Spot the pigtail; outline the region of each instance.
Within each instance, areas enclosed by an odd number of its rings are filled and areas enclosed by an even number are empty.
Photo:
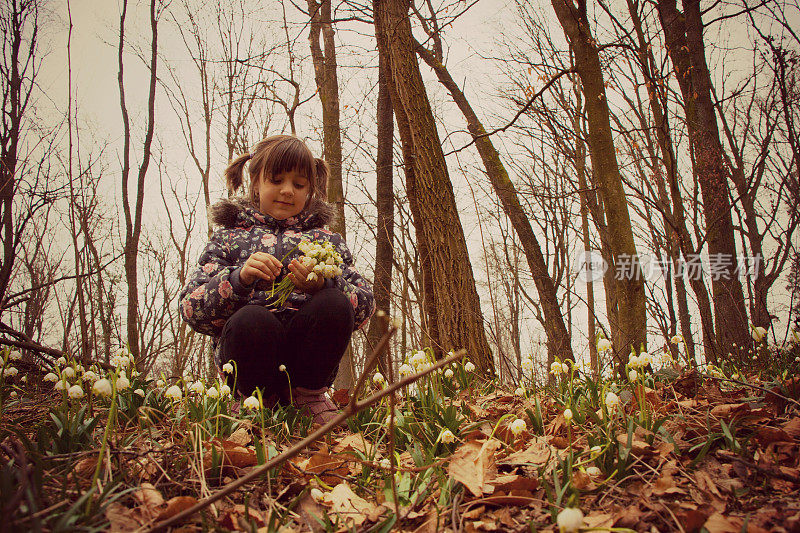
[[[243,185],[243,169],[246,162],[251,158],[251,154],[247,153],[239,156],[230,162],[224,173],[225,178],[228,189],[231,193],[235,193]]]
[[[327,196],[327,184],[330,173],[328,164],[322,158],[316,158],[315,161],[315,189],[319,197],[324,198]]]

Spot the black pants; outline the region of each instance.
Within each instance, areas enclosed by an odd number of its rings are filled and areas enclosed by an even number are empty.
[[[235,361],[237,369],[237,390],[244,395],[250,395],[256,387],[260,388],[265,398],[276,395],[280,398],[285,398],[289,383],[286,374],[279,371],[280,365],[285,365],[294,388],[298,386],[315,389],[331,385],[342,357],[352,335],[354,322],[354,310],[349,300],[338,289],[328,288],[318,292],[296,312],[285,312],[276,314],[263,307],[255,305],[245,306],[232,315],[225,324],[220,341],[220,362]]]

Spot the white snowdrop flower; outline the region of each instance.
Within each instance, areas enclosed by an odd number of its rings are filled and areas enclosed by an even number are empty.
[[[280,372],[286,372],[286,366],[283,364],[281,364],[278,368]]]
[[[454,373],[452,369],[451,368],[447,368],[444,372],[444,374],[445,378],[450,379],[452,379],[454,375]]]
[[[412,367],[407,363],[403,363],[399,368],[399,374],[402,376],[408,376],[414,373],[414,371]]]
[[[27,381],[27,375],[24,375],[20,377],[20,381],[23,383],[26,383]]]
[[[557,516],[557,524],[560,533],[573,533],[578,531],[584,524],[584,516],[582,511],[577,508],[564,508]]]
[[[569,373],[569,365],[565,362],[566,363],[562,363],[561,366],[562,373],[566,374]]]
[[[60,366],[62,366],[66,365],[67,361],[66,361],[65,357],[61,356],[56,360],[56,364]]]
[[[58,377],[55,373],[51,372],[49,372],[43,377],[44,381],[49,382],[57,382],[59,378]]]
[[[733,373],[735,374],[732,374],[731,378],[737,380],[738,380],[740,376],[739,375],[738,373]]]
[[[753,340],[759,343],[766,337],[767,331],[764,327],[758,326],[751,326],[751,336]]]
[[[226,396],[231,394],[231,391],[230,387],[226,384],[225,384],[220,387],[220,395],[222,396]]]
[[[117,390],[124,390],[130,387],[130,383],[129,379],[124,375],[126,374],[122,374],[117,380],[116,382]]]
[[[612,344],[609,340],[605,338],[600,338],[602,339],[598,340],[597,347],[598,352],[603,352],[608,351],[612,349]]]
[[[381,467],[387,469],[391,468],[391,463],[389,459],[384,457],[384,458],[381,459],[379,463]]]
[[[441,442],[446,444],[453,443],[455,440],[455,436],[452,432],[452,431],[448,429],[444,429],[440,434],[439,439]]]
[[[800,356],[796,356],[795,358],[795,362],[800,362]]]
[[[249,396],[243,403],[243,407],[253,410],[258,409],[262,406],[261,405],[258,399],[254,396]]]
[[[190,391],[196,394],[201,395],[205,392],[205,387],[203,383],[199,380],[191,384],[189,388]]]
[[[310,490],[310,495],[315,501],[319,503],[323,501],[324,499],[324,493],[318,488],[315,487]]]
[[[12,390],[9,394],[9,398],[16,398],[18,394],[17,393],[15,390]]]
[[[158,379],[156,382],[156,387],[160,388],[164,387],[165,383],[166,382],[162,379]]]
[[[309,273],[306,279],[309,282],[316,282],[318,278],[318,277],[317,273],[312,271],[313,272]]]
[[[521,361],[521,366],[524,371],[528,372],[532,371],[534,366],[533,359],[529,357],[526,358]]]
[[[68,389],[67,382],[63,380],[60,380],[55,383],[54,388],[56,390],[60,391],[64,391]]]
[[[471,372],[475,371],[475,365],[470,361],[469,361],[465,364],[464,368],[466,371],[471,373]]]
[[[13,351],[9,352],[8,356],[9,360],[13,361],[17,361],[21,359],[23,357],[22,356],[21,352],[14,350],[16,351]]]
[[[173,401],[177,401],[181,399],[183,395],[182,391],[180,387],[176,385],[171,385],[165,392],[165,396],[173,400]]]
[[[605,403],[609,411],[613,411],[617,407],[619,406],[620,402],[620,398],[613,392],[608,392],[605,397]]]
[[[98,380],[93,384],[92,391],[97,395],[106,397],[110,397],[112,394],[112,384],[107,378],[103,378]]]
[[[684,343],[684,338],[680,335],[675,335],[671,337],[670,342],[675,345],[682,344]]]
[[[76,384],[72,386],[68,389],[68,394],[70,398],[74,399],[78,399],[83,398],[84,392],[81,386]]]
[[[6,368],[5,368],[3,372],[3,376],[6,377],[14,377],[14,376],[18,375],[18,370],[16,367],[10,366]]]
[[[561,373],[562,371],[562,367],[560,362],[556,361],[551,364],[550,371],[551,374],[557,375]]]
[[[62,371],[62,375],[64,378],[71,379],[75,377],[76,373],[74,368],[70,366],[66,366]]]
[[[526,422],[522,418],[517,418],[509,425],[509,429],[514,436],[519,436],[522,432],[526,430],[527,428]]]
[[[233,366],[230,362],[226,362],[222,367],[223,372],[227,374],[233,374],[234,370]]]
[[[138,388],[133,391],[135,395],[137,395],[143,398],[145,395],[144,389]]]
[[[212,399],[216,399],[220,396],[219,392],[216,387],[212,386],[206,391],[206,396]]]
[[[637,355],[633,354],[631,354],[629,358],[629,366],[633,368],[638,368],[639,364],[639,359]]]
[[[602,450],[601,446],[597,445],[590,447],[590,453],[593,455],[597,455],[601,453],[603,451]]]
[[[525,389],[522,387],[517,387],[514,392],[515,395],[518,396],[524,396],[525,392]]]
[[[653,363],[653,357],[646,351],[639,354],[639,367],[644,368]]]
[[[633,370],[631,370],[628,374],[629,380],[632,382],[637,380],[638,376],[638,375],[637,371]]]
[[[79,364],[74,365],[74,367],[77,373],[83,373],[85,369],[84,369],[83,365]]]
[[[385,379],[383,375],[379,372],[376,372],[373,376],[372,381],[376,384],[380,386],[381,386],[385,383]]]
[[[573,413],[571,409],[567,408],[566,410],[565,408],[563,415],[565,420],[569,423],[572,421],[573,417]]]
[[[595,477],[602,475],[602,471],[596,466],[590,466],[586,468],[586,474],[590,476]]]

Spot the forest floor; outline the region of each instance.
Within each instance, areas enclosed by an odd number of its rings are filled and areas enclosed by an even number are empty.
[[[178,531],[559,531],[591,531],[800,531],[800,380],[795,347],[767,365],[781,369],[768,378],[763,370],[728,376],[719,369],[681,369],[677,364],[653,373],[641,367],[634,380],[591,380],[568,366],[544,388],[519,388],[512,393],[476,376],[470,364],[452,364],[425,376],[405,375],[404,396],[398,396],[392,418],[385,383],[370,381],[357,409],[343,425],[329,431],[313,426],[310,419],[289,405],[247,409],[220,392],[222,383],[179,383],[180,398],[168,382],[111,374],[118,387],[109,398],[77,378],[57,390],[36,371],[4,376],[0,425],[0,502],[4,516],[0,531],[147,531],[155,529]],[[433,361],[416,358],[412,370],[430,372]],[[347,405],[350,397],[341,390],[333,398]],[[253,479],[235,487],[245,475]]]

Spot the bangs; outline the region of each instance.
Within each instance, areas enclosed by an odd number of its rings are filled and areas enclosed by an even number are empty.
[[[315,173],[315,158],[305,144],[295,137],[288,137],[276,143],[269,152],[264,163],[263,178],[267,179],[285,172],[289,172],[295,170],[312,182],[314,181]]]

